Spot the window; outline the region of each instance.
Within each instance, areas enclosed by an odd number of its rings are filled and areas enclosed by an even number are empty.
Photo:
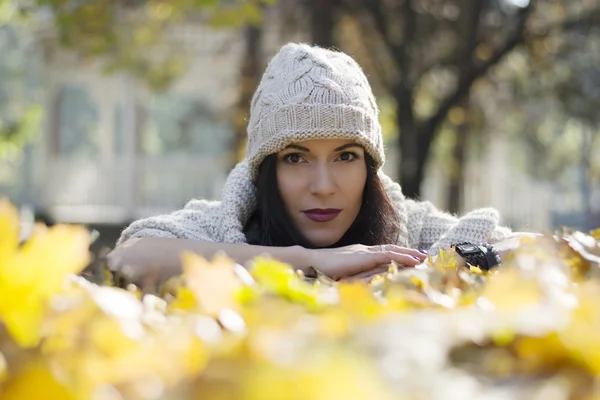
[[[219,121],[206,103],[201,100],[174,95],[156,96],[147,109],[147,128],[143,135],[142,148],[144,153],[150,155],[168,154],[217,155],[225,154],[229,147],[229,142],[232,136],[232,127],[224,121]]]
[[[98,110],[85,88],[72,84],[64,84],[60,89],[58,97],[58,150],[59,154],[96,158],[99,153]]]

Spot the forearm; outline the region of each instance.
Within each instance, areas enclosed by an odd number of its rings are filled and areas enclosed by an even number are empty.
[[[222,252],[239,264],[247,266],[249,262],[259,256],[263,256],[268,255],[282,262],[289,264],[296,270],[301,270],[306,272],[311,265],[310,258],[310,251],[300,246],[280,247],[261,246],[242,244],[216,243],[191,240],[181,240],[179,244],[184,251],[191,248],[193,252],[209,259],[213,258],[217,253]]]
[[[222,252],[239,264],[247,266],[248,262],[261,255],[269,255],[276,259],[289,264],[296,270],[301,270],[306,272],[311,265],[310,259],[311,251],[298,246],[286,247],[271,247],[240,244],[217,243],[187,239],[157,238],[142,238],[125,242],[120,249],[123,255],[124,263],[128,260],[132,263],[139,264],[149,263],[148,268],[159,268],[170,276],[180,274],[182,269],[181,262],[183,253],[188,252],[194,253],[208,259],[212,259],[217,253]]]

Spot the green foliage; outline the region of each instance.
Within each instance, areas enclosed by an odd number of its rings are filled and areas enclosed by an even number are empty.
[[[28,8],[18,7],[23,4],[15,0],[0,0],[0,24],[4,21],[14,21],[16,14],[28,13],[33,16],[41,8],[49,9],[54,17],[52,22],[56,35],[56,44],[73,51],[85,60],[102,59],[105,73],[127,72],[144,82],[153,90],[164,91],[186,70],[188,63],[187,55],[180,42],[171,35],[173,26],[184,26],[199,21],[207,22],[215,28],[226,29],[238,28],[247,24],[262,24],[263,7],[274,4],[274,0],[149,0],[132,1],[92,0],[73,5],[70,1],[60,0],[30,0]]]
[[[43,110],[41,106],[37,105],[31,105],[24,113],[20,121],[4,121],[0,118],[0,159],[9,159],[19,155],[22,148],[36,136],[43,114]]]

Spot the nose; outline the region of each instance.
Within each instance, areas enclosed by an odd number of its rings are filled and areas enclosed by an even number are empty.
[[[319,165],[314,168],[312,180],[311,185],[311,192],[313,195],[324,196],[330,195],[334,193],[336,188],[334,176],[330,168],[326,165]]]

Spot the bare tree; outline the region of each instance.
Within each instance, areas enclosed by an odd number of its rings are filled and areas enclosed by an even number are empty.
[[[528,19],[535,8],[536,0],[532,0],[525,7],[508,10],[501,10],[495,0],[465,0],[450,2],[430,0],[417,1],[403,0],[399,1],[369,0],[356,1],[348,0],[346,10],[359,18],[366,37],[376,36],[382,45],[370,45],[372,59],[376,62],[389,64],[378,66],[383,75],[378,77],[396,103],[396,114],[400,138],[398,142],[401,159],[398,172],[404,192],[409,196],[418,197],[430,148],[450,110],[467,100],[472,85],[478,78],[482,77],[507,54],[524,41]],[[437,68],[446,68],[453,74],[455,83],[453,88],[439,97],[436,110],[432,114],[424,116],[418,114],[415,108],[415,99],[420,83]],[[380,48],[385,49],[385,54],[377,53]]]
[[[262,41],[263,32],[262,27],[253,24],[245,27],[243,31],[245,44],[243,60],[240,69],[239,84],[239,97],[234,116],[234,124],[235,132],[231,149],[233,150],[231,161],[232,167],[238,161],[238,157],[245,147],[247,134],[246,135],[247,117],[249,113],[249,106],[254,92],[259,82],[263,66]]]
[[[310,19],[310,30],[312,42],[322,47],[328,48],[334,46],[334,22],[335,24],[334,14],[336,10],[335,3],[334,5],[335,0],[310,0],[306,3],[309,9]]]

